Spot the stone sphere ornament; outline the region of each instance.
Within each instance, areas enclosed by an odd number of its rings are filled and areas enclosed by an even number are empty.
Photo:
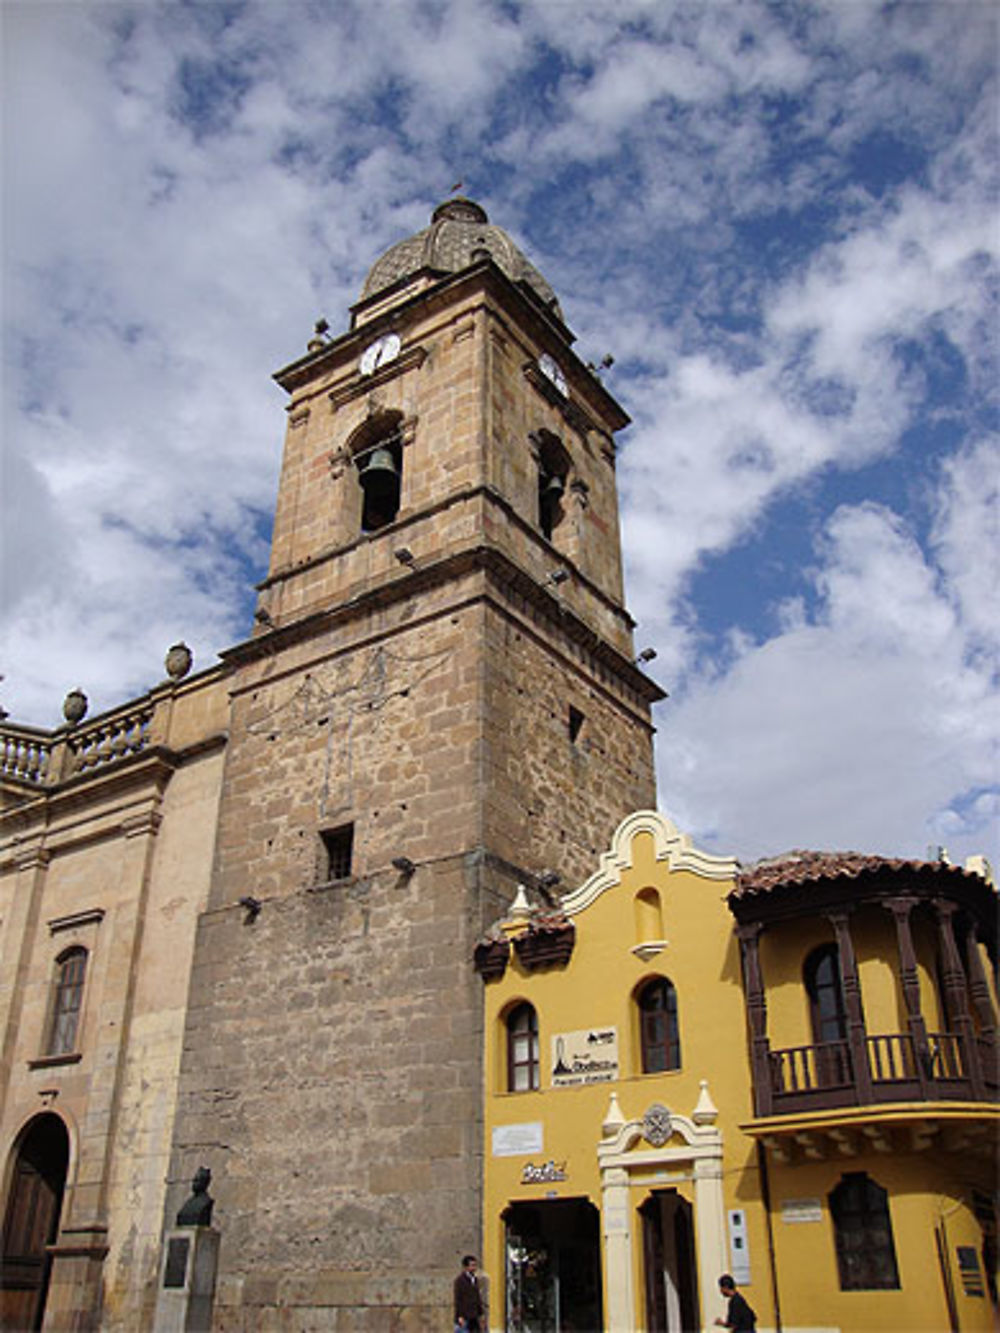
[[[63,715],[67,723],[71,726],[76,726],[86,715],[89,703],[87,695],[78,687],[67,693],[63,705]]]
[[[176,682],[181,680],[190,672],[193,661],[193,654],[185,643],[179,642],[169,648],[165,658],[165,667],[169,678]]]

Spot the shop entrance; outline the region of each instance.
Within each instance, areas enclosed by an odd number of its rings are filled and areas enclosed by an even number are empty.
[[[503,1216],[506,1226],[506,1320],[505,1333],[599,1333],[602,1328],[601,1262],[598,1209],[584,1199],[561,1199],[511,1204]]]
[[[698,1305],[694,1244],[693,1211],[690,1204],[674,1190],[654,1191],[639,1210],[642,1220],[646,1301],[646,1327],[649,1333],[696,1333],[701,1327]]]
[[[31,1122],[17,1147],[4,1219],[2,1261],[0,1265],[0,1330],[38,1330],[41,1326],[48,1286],[50,1261],[45,1248],[56,1240],[69,1156],[68,1136],[60,1118],[52,1114],[42,1114]]]

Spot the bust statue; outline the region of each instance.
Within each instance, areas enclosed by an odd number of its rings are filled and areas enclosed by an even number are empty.
[[[192,1180],[192,1193],[177,1213],[176,1226],[210,1226],[214,1201],[207,1193],[211,1178],[211,1170],[199,1166]]]

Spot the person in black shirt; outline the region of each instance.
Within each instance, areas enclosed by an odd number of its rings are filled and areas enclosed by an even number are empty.
[[[756,1329],[756,1314],[742,1295],[737,1291],[734,1279],[729,1274],[723,1274],[718,1281],[719,1289],[722,1296],[728,1300],[728,1308],[726,1318],[717,1317],[714,1323],[721,1327],[737,1330],[741,1333],[753,1333]]]

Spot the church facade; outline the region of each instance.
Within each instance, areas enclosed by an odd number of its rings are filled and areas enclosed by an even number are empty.
[[[481,1250],[493,1278],[493,1326],[528,1333],[587,1327],[669,1329],[710,1324],[711,1270],[730,1255],[721,1175],[767,1155],[880,1149],[876,1134],[782,1095],[843,1066],[837,1055],[787,1052],[853,1040],[844,1060],[862,1055],[857,981],[839,924],[822,979],[840,978],[845,1036],[803,1038],[792,1019],[776,1056],[761,1014],[783,1012],[782,983],[765,997],[756,935],[795,934],[793,889],[743,883],[735,863],[678,850],[676,830],[647,813],[655,803],[650,708],[663,694],[637,666],[623,591],[613,439],[628,417],[574,350],[555,293],[474,201],[454,198],[374,264],[343,334],[319,324],[305,355],[276,374],[289,405],[269,571],[260,586],[252,634],[197,675],[177,644],[156,690],[91,720],[78,693],[66,699],[66,726],[53,733],[2,722],[0,877],[0,1125],[4,1226],[0,1328],[153,1329],[167,1235],[197,1169],[210,1168],[219,1242],[213,1328],[417,1330],[447,1325],[450,1281],[464,1252]],[[954,1120],[977,1144],[997,1087],[992,1072],[995,993],[981,954],[997,957],[986,882],[972,875],[954,903],[961,929],[926,944],[926,901],[954,884],[918,888],[921,950],[944,949],[945,1009],[926,1021],[917,964],[897,953],[905,1030],[884,1018],[914,1112],[882,1139],[956,1143]],[[669,991],[660,986],[652,1017],[634,1017],[636,987],[685,972],[684,1078],[669,1065],[625,1087],[625,1045],[671,1025]],[[525,1276],[523,1239],[560,1236],[584,1304],[532,1314],[514,1289]],[[585,1029],[614,1030],[613,1079],[540,1085],[537,1016],[570,1064]],[[753,1254],[771,1253],[768,1205],[758,1183],[740,1195]],[[707,878],[681,952],[668,950],[663,904],[687,903],[697,877]],[[552,1144],[572,1143],[576,1192],[545,1178]],[[759,1260],[756,1281],[769,1274],[761,1319],[780,1326],[777,1267]],[[927,1129],[947,1061],[959,1112]],[[649,1156],[644,1092],[656,1088],[663,1159]],[[636,858],[650,861],[644,884],[606,893]],[[659,1194],[657,1171],[692,1173]],[[822,1326],[804,1302],[795,1327]],[[537,1220],[539,1187],[556,1209]],[[781,973],[784,943],[763,973]]]

